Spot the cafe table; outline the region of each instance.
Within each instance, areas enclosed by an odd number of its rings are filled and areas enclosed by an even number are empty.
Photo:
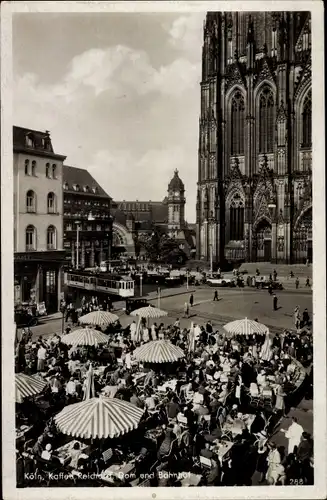
[[[222,430],[225,431],[231,432],[233,436],[239,435],[242,434],[243,430],[241,425],[238,425],[238,420],[239,420],[243,421],[247,429],[250,431],[252,424],[253,423],[255,419],[255,415],[253,414],[243,414],[241,419],[236,419],[230,422],[227,420],[224,424]]]
[[[25,437],[28,433],[33,427],[33,425],[22,425],[18,428],[16,428],[16,440],[20,440]]]
[[[54,454],[58,457],[60,461],[63,465],[67,465],[71,459],[71,452],[73,449],[74,445],[78,442],[80,446],[80,450],[87,456],[90,450],[88,445],[77,440],[72,440],[55,450]]]
[[[102,480],[112,484],[117,479],[123,482],[128,481],[135,479],[135,460],[127,463],[117,464],[113,464],[103,471],[100,476]]]
[[[220,461],[221,462],[223,458],[227,455],[233,446],[235,444],[231,441],[224,440],[220,440],[222,441],[216,440],[211,448],[211,451],[217,455]]]

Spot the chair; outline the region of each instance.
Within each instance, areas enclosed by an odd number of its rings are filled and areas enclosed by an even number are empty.
[[[208,458],[201,455],[200,454],[199,460],[200,458],[200,465],[205,468],[207,469],[211,469],[212,465],[211,459]]]

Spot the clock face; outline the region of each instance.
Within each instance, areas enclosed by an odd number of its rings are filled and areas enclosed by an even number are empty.
[[[179,192],[177,191],[175,191],[174,194],[175,196],[179,196]]]

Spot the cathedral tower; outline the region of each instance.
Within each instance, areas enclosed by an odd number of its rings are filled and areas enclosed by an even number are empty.
[[[197,228],[197,259],[209,260],[212,251],[215,263],[222,265],[224,261],[304,262],[312,259],[312,206],[311,67],[311,16],[309,12],[209,12],[204,23],[202,60],[201,109],[199,122],[198,185],[196,210]]]

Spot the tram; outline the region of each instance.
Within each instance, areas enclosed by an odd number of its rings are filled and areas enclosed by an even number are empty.
[[[118,298],[126,299],[127,298],[134,297],[134,281],[129,278],[117,275],[106,275],[106,276],[92,273],[74,271],[65,273],[64,282],[66,286],[75,289],[83,290],[86,292],[91,292],[116,296]]]

